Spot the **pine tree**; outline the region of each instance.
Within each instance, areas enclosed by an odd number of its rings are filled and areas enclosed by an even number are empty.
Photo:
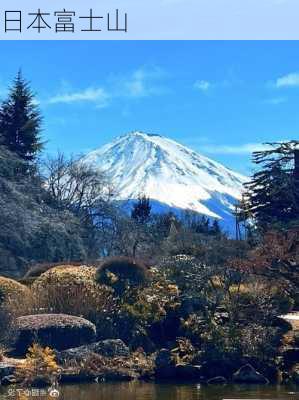
[[[294,222],[299,220],[299,201],[298,168],[296,157],[299,146],[299,141],[292,141],[281,143],[270,143],[271,148],[269,150],[256,152],[253,153],[253,162],[262,167],[259,171],[254,174],[250,182],[245,185],[246,189],[242,205],[242,212],[246,217],[254,220],[260,229],[266,230],[273,226],[286,227]]]
[[[221,229],[219,223],[217,219],[214,219],[214,220],[211,227],[210,228],[210,232],[211,234],[216,236],[220,236],[222,232],[221,233]]]
[[[145,196],[140,196],[138,200],[133,206],[133,208],[131,214],[132,219],[133,219],[138,223],[142,224],[146,224],[149,220],[151,215],[151,207],[149,198]]]
[[[29,163],[33,162],[36,158],[38,153],[42,148],[42,144],[40,140],[41,124],[42,119],[39,111],[34,101],[34,96],[27,81],[22,76],[21,72],[19,71],[9,92],[8,99],[4,101],[0,108],[0,143],[8,148],[8,150],[17,155],[23,160]]]

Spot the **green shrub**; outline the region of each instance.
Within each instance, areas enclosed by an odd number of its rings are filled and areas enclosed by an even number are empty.
[[[145,285],[149,280],[148,271],[146,267],[143,263],[132,258],[126,257],[114,257],[106,260],[97,268],[96,278],[99,283],[104,284],[113,288],[118,295],[122,294],[126,291],[124,290],[135,287],[141,287]]]

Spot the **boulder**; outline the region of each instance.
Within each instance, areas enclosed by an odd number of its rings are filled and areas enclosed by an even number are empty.
[[[199,366],[188,364],[178,364],[176,365],[169,365],[162,368],[157,368],[155,371],[155,378],[158,380],[169,380],[192,381],[202,381],[201,365]]]
[[[296,385],[299,385],[299,364],[297,364],[294,369],[292,377],[293,381]]]
[[[155,362],[155,375],[156,379],[167,379],[190,380],[201,380],[202,376],[201,366],[197,365],[185,364],[175,364],[175,361],[170,350],[166,349],[161,349],[157,354]]]
[[[3,381],[8,377],[13,375],[15,371],[15,365],[7,363],[8,362],[0,362],[0,383],[2,384]]]
[[[102,341],[96,342],[91,344],[73,348],[60,352],[56,352],[57,361],[62,362],[68,360],[77,360],[77,361],[88,358],[92,354],[97,354],[106,357],[114,358],[117,357],[128,357],[130,354],[129,348],[125,345],[123,341],[119,339],[107,339]]]
[[[155,367],[155,375],[157,379],[171,379],[175,377],[176,375],[176,371],[175,362],[169,349],[162,349],[157,353],[156,357],[155,362],[156,369]]]
[[[292,324],[287,320],[283,318],[279,317],[274,317],[273,319],[272,317],[271,325],[274,327],[278,327],[281,331],[283,333],[287,333],[287,332],[292,330]]]
[[[4,377],[3,378],[0,382],[0,385],[6,386],[11,385],[17,383],[17,381],[14,375],[8,375]]]
[[[48,346],[57,350],[63,350],[75,347],[93,342],[96,337],[96,326],[86,319],[74,316],[62,314],[37,314],[35,315],[31,315],[19,317],[16,322],[16,331],[17,331],[13,354],[20,356],[24,355],[32,344],[32,343],[36,342],[43,346]]]
[[[299,363],[299,347],[296,347],[288,346],[284,348],[281,354],[281,355],[283,358],[284,364],[286,368],[288,368],[298,363]]]
[[[246,364],[233,374],[233,381],[236,383],[258,384],[268,384],[269,380],[260,373],[253,368],[251,364]]]
[[[221,376],[217,376],[213,378],[212,378],[207,381],[207,384],[212,385],[223,385],[227,384],[227,379],[225,377]]]
[[[155,362],[157,370],[158,369],[165,368],[170,366],[174,366],[175,364],[175,362],[172,356],[172,354],[170,350],[166,349],[161,349],[157,354]]]
[[[197,365],[183,364],[177,364],[175,367],[175,377],[180,380],[202,380],[202,370],[201,366]]]
[[[202,368],[202,375],[204,376],[205,380],[208,380],[218,376],[222,376],[229,380],[230,380],[234,371],[242,365],[241,363],[240,365],[240,360],[220,359],[209,359],[211,360],[206,360],[201,362]]]

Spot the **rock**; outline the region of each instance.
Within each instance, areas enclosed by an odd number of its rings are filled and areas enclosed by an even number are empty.
[[[274,317],[271,322],[271,326],[280,328],[281,332],[284,333],[288,332],[288,331],[292,330],[292,324],[287,320],[283,318],[279,317]]]
[[[298,363],[295,367],[295,368],[293,372],[292,379],[295,384],[299,385],[299,365]]]
[[[227,379],[225,377],[221,376],[217,376],[213,378],[212,378],[207,381],[207,384],[212,385],[223,385],[227,384]]]
[[[286,367],[287,368],[288,368],[299,362],[299,349],[298,347],[294,347],[288,346],[289,347],[285,347],[281,354],[283,358],[284,364]]]
[[[48,346],[57,350],[63,350],[94,342],[96,335],[96,326],[86,319],[74,316],[62,314],[38,314],[36,315],[32,315],[20,317],[16,320],[17,338],[15,344],[15,348],[12,354],[20,356],[26,354],[28,347],[32,345],[32,343],[37,342],[43,346]]]
[[[189,364],[180,364],[176,365],[169,365],[162,368],[157,368],[155,371],[155,378],[158,380],[166,380],[164,379],[172,380],[195,381],[193,380],[200,381],[202,380],[201,366],[197,366]]]
[[[250,364],[245,364],[247,365],[242,366],[238,371],[233,374],[233,381],[236,383],[260,384],[268,384],[269,382],[267,378],[253,368]]]
[[[110,357],[125,357],[130,355],[130,351],[129,349],[122,340],[118,339],[105,339],[107,340],[100,341],[96,343],[94,343],[89,346],[91,350],[92,351],[103,356]]]
[[[1,379],[0,384],[4,386],[13,384],[17,383],[16,379],[14,375],[8,375],[2,378],[4,379]]]
[[[161,349],[158,353],[156,357],[155,364],[156,365],[155,372],[155,377],[158,379],[168,379],[191,380],[200,380],[202,376],[201,366],[188,364],[175,364],[175,361],[170,350],[166,349]]]
[[[4,362],[0,362],[0,381],[2,384],[2,381],[8,377],[13,375],[15,371],[15,366],[11,364]]]
[[[136,377],[132,372],[123,370],[119,370],[117,371],[111,371],[104,373],[106,374],[101,375],[98,377],[97,378],[98,381],[130,381],[135,379]]]
[[[176,378],[176,367],[174,366],[165,366],[167,367],[160,368],[156,368],[155,373],[155,377],[157,380],[174,379]]]
[[[145,332],[141,332],[138,330],[136,330],[133,335],[131,339],[129,344],[131,349],[134,350],[142,348],[145,352],[146,353],[152,353],[156,350],[156,346],[153,342]]]
[[[102,341],[82,346],[73,348],[60,352],[56,353],[57,360],[60,362],[67,360],[80,360],[89,356],[95,353],[102,356],[114,358],[115,357],[128,357],[130,354],[129,348],[125,345],[123,341],[119,339],[107,339]]]
[[[242,365],[239,360],[219,359],[209,359],[211,360],[206,360],[201,362],[202,368],[202,374],[206,381],[207,380],[208,380],[218,376],[222,376],[229,380],[230,380],[234,371]]]
[[[174,366],[175,364],[174,360],[170,351],[171,350],[165,349],[161,349],[157,354],[155,362],[157,370],[158,369],[165,368],[170,366]]]
[[[176,371],[175,362],[169,349],[161,349],[157,354],[155,361],[155,377],[158,379],[171,379],[175,377],[176,375]]]
[[[196,365],[184,364],[179,364],[175,366],[175,376],[177,379],[186,380],[201,380],[202,378],[202,370],[201,366]]]

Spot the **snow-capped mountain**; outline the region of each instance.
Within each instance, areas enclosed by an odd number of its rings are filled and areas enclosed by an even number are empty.
[[[86,155],[85,160],[100,169],[108,177],[116,191],[118,200],[128,200],[137,199],[142,193],[152,200],[153,207],[156,211],[160,209],[171,209],[176,211],[189,209],[212,218],[218,218],[231,225],[234,204],[240,197],[243,184],[247,178],[200,154],[170,139],[158,135],[148,134],[141,132],[133,132],[117,138],[110,143]]]

